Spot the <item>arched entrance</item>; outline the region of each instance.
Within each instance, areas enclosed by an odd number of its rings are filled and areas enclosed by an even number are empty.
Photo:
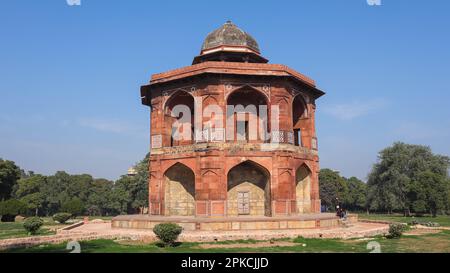
[[[246,161],[234,167],[228,172],[227,181],[227,212],[228,216],[250,215],[255,216],[271,216],[270,177],[270,173],[265,168],[254,162],[250,161]]]
[[[192,170],[186,166],[180,163],[176,163],[165,172],[164,177],[165,180],[164,191],[165,216],[171,215],[180,216],[193,216],[195,213],[195,176]]]
[[[297,207],[298,213],[311,213],[311,172],[309,168],[304,164],[298,168],[296,172],[296,195]]]

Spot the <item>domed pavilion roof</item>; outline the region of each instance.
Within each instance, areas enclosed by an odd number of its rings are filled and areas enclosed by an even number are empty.
[[[206,38],[202,46],[202,51],[203,51],[221,46],[242,46],[247,47],[259,53],[260,51],[259,46],[255,39],[249,34],[239,28],[234,24],[230,21],[227,22],[217,29],[209,34]]]

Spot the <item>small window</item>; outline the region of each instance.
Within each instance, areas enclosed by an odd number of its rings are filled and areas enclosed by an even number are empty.
[[[301,129],[294,129],[294,142],[295,146],[302,146],[301,143]]]

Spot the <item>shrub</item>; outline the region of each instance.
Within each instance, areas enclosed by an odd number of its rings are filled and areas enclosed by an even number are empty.
[[[387,237],[387,238],[392,239],[396,238],[400,238],[405,230],[406,230],[406,226],[403,224],[396,223],[394,224],[390,224],[389,227],[389,233]]]
[[[63,224],[71,218],[73,216],[69,213],[58,213],[53,216],[53,220],[58,222],[62,224]]]
[[[41,228],[44,223],[42,219],[38,217],[29,217],[31,218],[27,218],[24,223],[24,227],[27,232],[32,235],[35,235],[40,228]]]
[[[182,231],[182,227],[174,223],[163,223],[156,225],[153,229],[153,231],[160,240],[167,246],[173,246],[178,237],[181,233]]]
[[[0,202],[0,209],[1,221],[4,222],[14,222],[17,215],[21,214],[26,212],[27,208],[26,204],[15,199],[11,199],[4,201]]]

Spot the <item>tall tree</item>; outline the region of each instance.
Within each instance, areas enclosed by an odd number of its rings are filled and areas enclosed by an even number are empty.
[[[90,188],[90,192],[86,207],[87,211],[90,215],[109,215],[113,213],[113,207],[111,203],[111,194],[113,190],[114,183],[108,180],[104,179],[95,179],[92,184]]]
[[[4,160],[0,158],[0,201],[2,201],[10,198],[14,187],[18,179],[20,179],[21,173],[20,168],[12,161]]]
[[[398,142],[380,152],[378,161],[373,167],[368,180],[368,202],[371,208],[377,210],[382,210],[390,212],[394,210],[402,210],[408,216],[415,205],[416,209],[420,203],[413,203],[418,201],[418,190],[421,189],[414,185],[424,177],[420,176],[425,172],[430,172],[448,179],[448,169],[450,165],[450,159],[444,156],[433,154],[430,148],[426,146],[405,144],[405,143]]]
[[[60,211],[62,204],[67,202],[71,200],[71,196],[67,191],[68,186],[71,182],[71,176],[65,172],[59,171],[54,175],[47,177],[47,182],[42,187],[41,191],[44,195],[46,199],[47,206],[46,207],[46,215],[52,215]]]
[[[41,190],[43,186],[46,182],[46,177],[41,175],[33,175],[28,178],[20,179],[18,182],[14,192],[14,197],[23,203],[26,204],[28,209],[33,211],[36,216],[40,215],[39,214],[39,210],[43,209],[45,205],[45,197]]]
[[[348,194],[347,203],[346,205],[349,209],[354,210],[362,210],[366,209],[367,199],[367,184],[355,177],[352,177],[346,180],[348,188]]]
[[[345,179],[339,175],[339,172],[328,169],[322,169],[319,174],[319,178],[320,194],[322,205],[326,207],[326,211],[333,207],[339,203],[343,204],[344,203],[348,203],[348,187]]]
[[[133,201],[131,205],[133,208],[138,209],[142,214],[144,207],[148,207],[148,193],[149,187],[148,189],[149,167],[149,158],[150,154],[148,153],[143,160],[138,163],[135,167],[137,174],[133,177],[131,187]]]
[[[130,186],[132,178],[127,176],[123,176],[114,183],[113,191],[111,193],[111,208],[119,214],[124,214],[133,213],[131,205],[133,201],[131,194]]]
[[[410,191],[410,195],[413,196],[412,207],[415,212],[428,212],[435,217],[439,211],[445,211],[447,207],[448,203],[448,186],[449,180],[445,177],[439,174],[434,173],[430,171],[427,171],[420,173],[412,183]]]

